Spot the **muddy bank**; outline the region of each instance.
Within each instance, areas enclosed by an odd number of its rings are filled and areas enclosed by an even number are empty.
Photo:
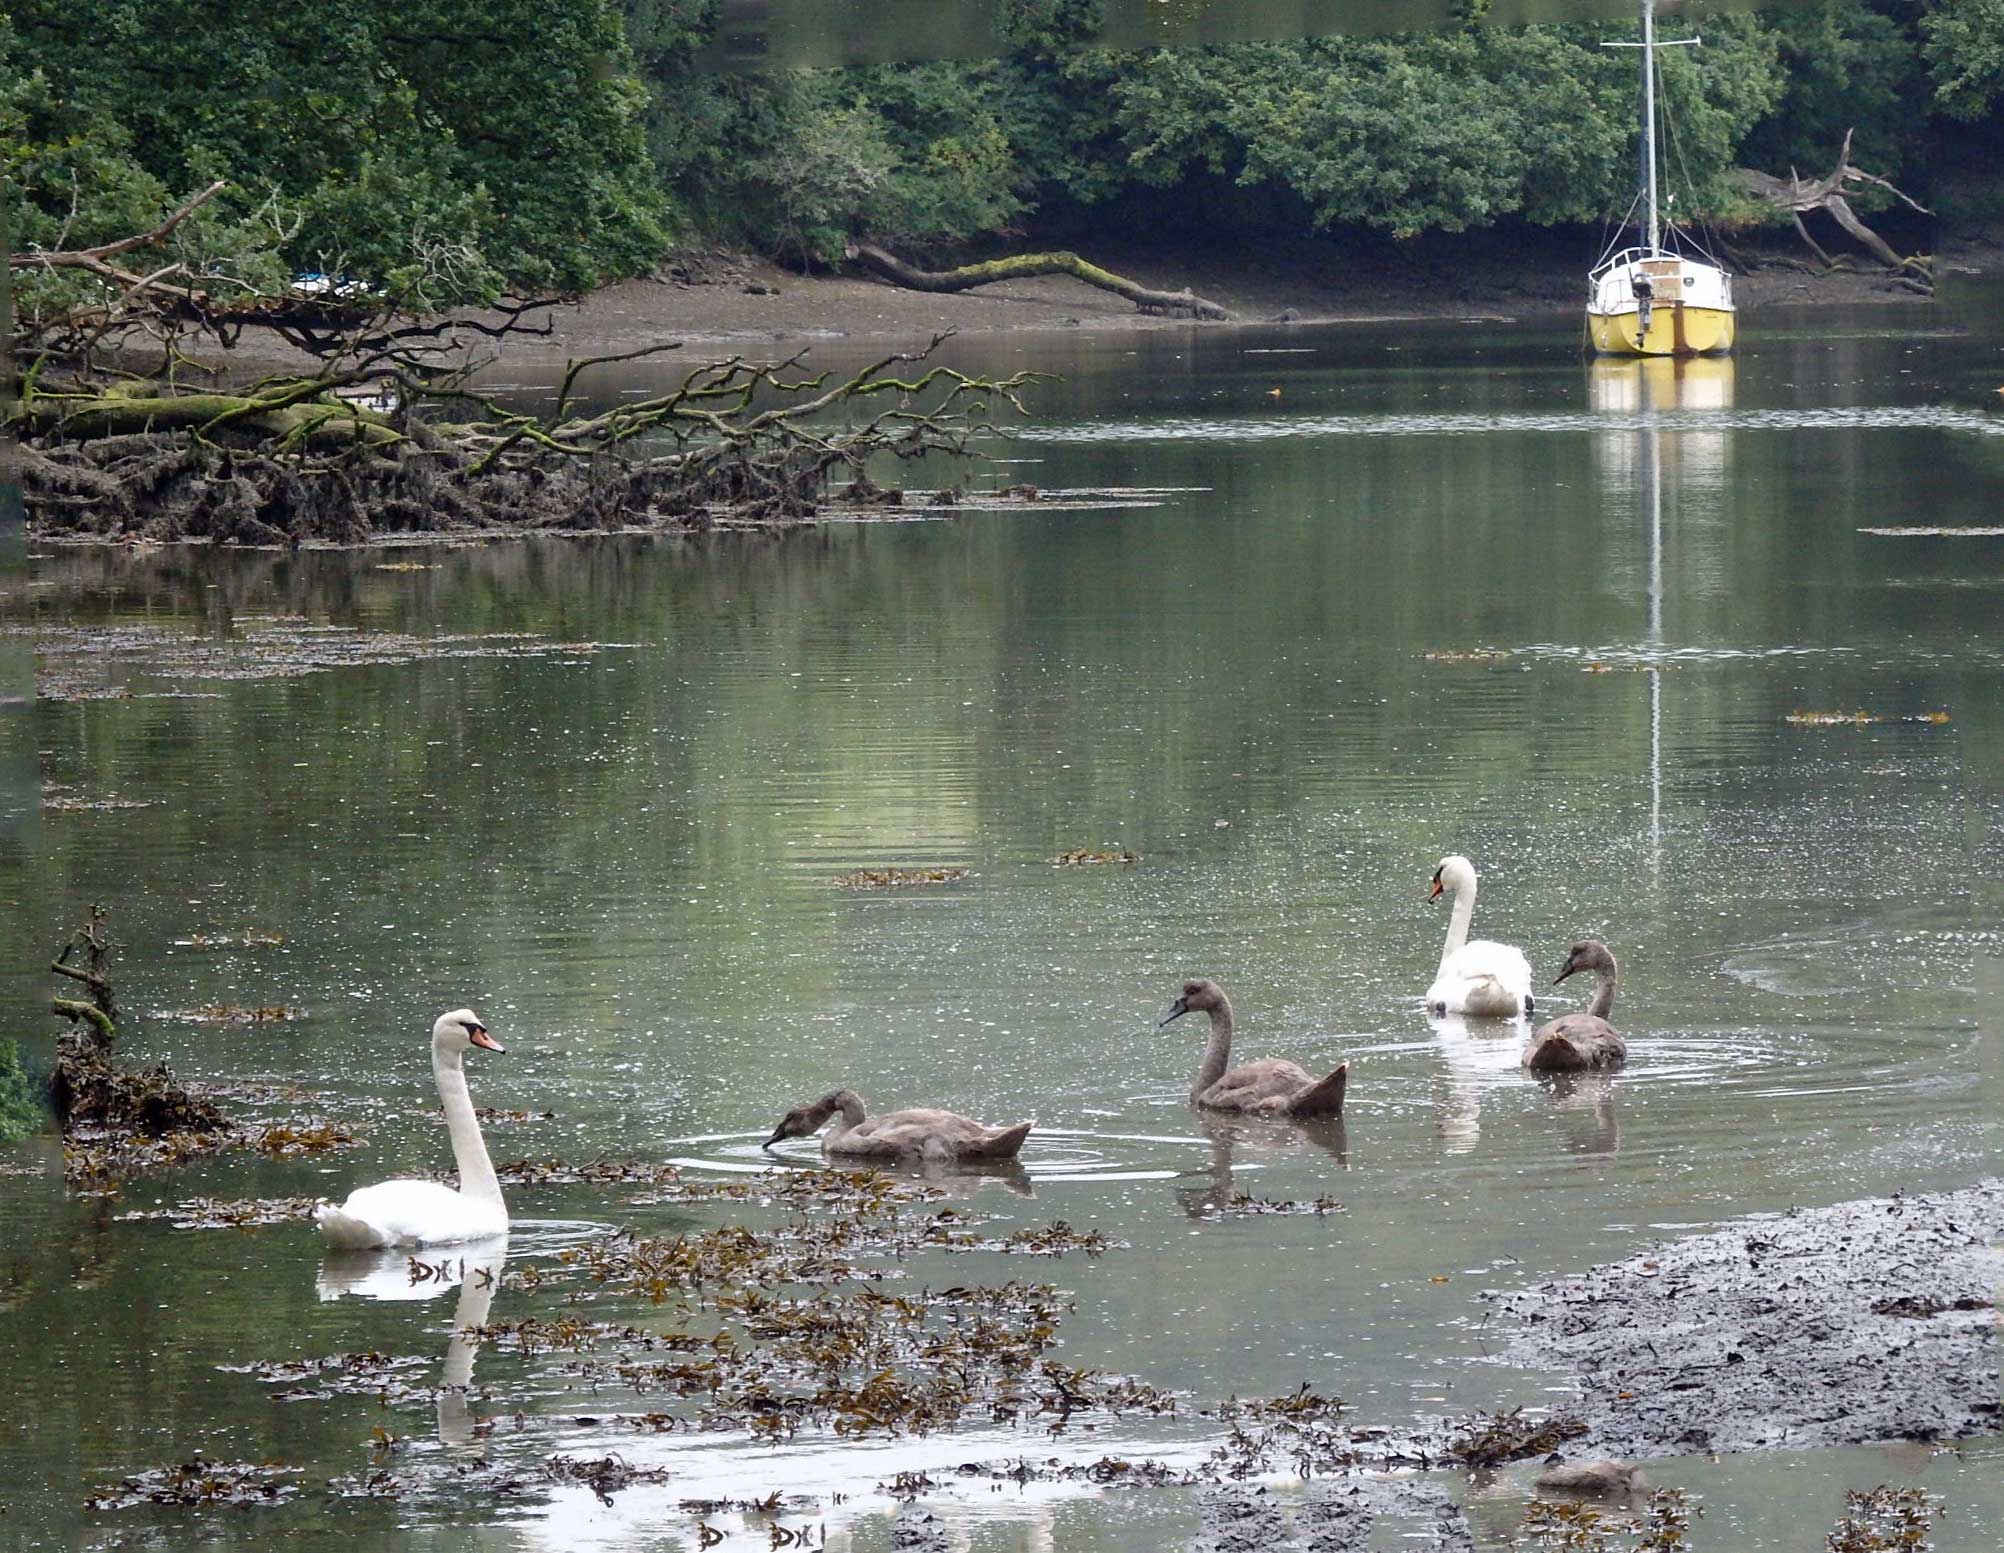
[[[1313,239],[1267,240],[1258,245],[1126,239],[1088,245],[1082,256],[1154,290],[1193,291],[1230,309],[1235,324],[1422,319],[1498,322],[1565,315],[1583,302],[1586,272],[1596,254],[1593,236],[1569,231],[1441,236],[1400,244],[1385,240],[1347,245]],[[968,334],[1077,328],[1116,330],[1232,327],[1140,313],[1130,301],[1063,276],[1010,281],[956,295],[908,291],[863,273],[798,274],[746,256],[707,254],[673,260],[656,278],[615,285],[556,311],[549,339],[523,343],[554,356],[604,353],[665,340],[738,341],[918,335],[948,329]],[[1762,268],[1734,279],[1740,307],[1746,312],[1795,303],[1917,303],[1923,300],[1874,270],[1810,274],[1777,248]],[[1987,268],[2004,255],[1979,242],[1956,253],[1961,267]]]
[[[1995,1297],[2004,1269],[2004,1181],[1993,1180],[1951,1193],[1859,1201],[1750,1220],[1497,1299],[1499,1310],[1524,1324],[1503,1356],[1507,1363],[1572,1372],[1578,1393],[1567,1409],[1589,1426],[1566,1454],[1642,1456],[1970,1437],[2000,1429]]]

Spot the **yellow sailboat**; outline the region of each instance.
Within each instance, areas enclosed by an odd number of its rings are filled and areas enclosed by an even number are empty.
[[[1659,216],[1656,133],[1654,0],[1642,0],[1642,38],[1641,43],[1643,102],[1642,164],[1643,244],[1606,252],[1590,272],[1586,320],[1589,338],[1596,352],[1613,355],[1678,356],[1727,353],[1734,343],[1737,322],[1730,275],[1707,255],[1689,255],[1666,246]]]

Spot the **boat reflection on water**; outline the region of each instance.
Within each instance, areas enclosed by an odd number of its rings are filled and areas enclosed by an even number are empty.
[[[1595,437],[1596,465],[1609,498],[1628,492],[1645,548],[1645,619],[1638,665],[1649,685],[1650,773],[1649,853],[1651,869],[1660,879],[1663,841],[1663,666],[1670,653],[1665,636],[1666,506],[1676,534],[1688,534],[1696,521],[1720,511],[1732,431],[1723,413],[1734,407],[1735,365],[1730,357],[1595,359],[1588,367],[1588,398],[1593,411],[1619,421]],[[1705,412],[1720,412],[1714,421]]]

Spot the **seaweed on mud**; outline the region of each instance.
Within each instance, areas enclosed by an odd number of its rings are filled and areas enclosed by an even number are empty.
[[[151,1505],[190,1507],[236,1507],[280,1504],[298,1495],[301,1486],[294,1480],[299,1469],[274,1463],[213,1463],[197,1454],[187,1462],[174,1467],[150,1469],[126,1477],[86,1497],[83,1508],[99,1512]]]
[[[1340,1398],[1322,1396],[1312,1390],[1307,1382],[1302,1382],[1296,1391],[1271,1399],[1229,1399],[1216,1410],[1218,1417],[1228,1420],[1243,1418],[1258,1421],[1286,1420],[1296,1422],[1325,1420],[1333,1417],[1346,1407]]]
[[[1491,1413],[1476,1413],[1463,1422],[1463,1432],[1449,1443],[1448,1454],[1460,1463],[1479,1467],[1493,1466],[1527,1457],[1549,1455],[1564,1442],[1586,1433],[1587,1425],[1577,1418],[1560,1414],[1525,1417],[1522,1407]]]
[[[856,889],[896,888],[951,883],[968,877],[971,871],[964,867],[910,869],[901,867],[856,869],[839,877],[835,882],[842,887]]]

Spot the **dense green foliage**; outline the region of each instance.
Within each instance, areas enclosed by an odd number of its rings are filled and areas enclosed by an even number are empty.
[[[715,0],[627,0],[653,102],[651,144],[678,199],[704,229],[795,257],[830,259],[856,233],[946,244],[1140,195],[1203,199],[1208,222],[1221,220],[1218,190],[1236,189],[1230,220],[1285,229],[1372,228],[1400,236],[1518,221],[1546,224],[1589,221],[1620,212],[1633,192],[1638,89],[1633,53],[1601,46],[1634,37],[1633,26],[1484,29],[1389,38],[1348,38],[1115,54],[1086,48],[1097,0],[1011,0],[1001,25],[1012,52],[997,61],[817,73],[769,81],[720,81],[691,74],[686,61],[715,12]],[[1684,211],[1726,221],[1752,215],[1728,170],[1739,165],[1824,171],[1853,127],[1860,162],[1925,191],[1930,170],[1968,137],[1998,145],[1992,113],[2004,84],[2004,0],[1826,0],[1767,13],[1706,20],[1702,49],[1664,49],[1660,60],[1671,136],[1665,158]],[[675,38],[673,48],[646,48],[641,36]],[[1689,32],[1671,19],[1665,37]]]
[[[214,178],[232,188],[185,227],[174,252],[207,282],[270,291],[299,269],[346,273],[444,302],[515,290],[575,290],[648,269],[674,238],[723,239],[806,262],[834,260],[860,234],[934,246],[1084,220],[1116,201],[1202,202],[1207,222],[1295,233],[1335,227],[1404,236],[1513,222],[1573,223],[1619,213],[1633,192],[1637,83],[1625,25],[1496,29],[1115,53],[1087,48],[1099,0],[1008,0],[995,59],[753,77],[708,76],[694,62],[722,9],[716,0],[325,0],[0,0],[0,175],[9,178],[17,242],[75,247],[142,230]],[[1665,50],[1661,67],[1673,136],[1665,154],[1685,212],[1730,220],[1742,214],[1730,168],[1825,170],[1848,129],[1861,163],[1926,194],[1933,173],[2004,157],[2004,0],[1828,0],[1705,23],[1703,48]],[[93,283],[39,276],[23,289],[30,308],[76,301]]]
[[[645,150],[640,118],[644,102],[614,0],[117,0],[7,0],[0,40],[0,169],[16,185],[16,242],[76,247],[142,230],[215,178],[233,188],[189,226],[179,252],[207,276],[267,289],[295,270],[340,272],[395,286],[422,269],[442,300],[490,295],[504,287],[575,290],[647,267],[664,246],[664,200]]]

